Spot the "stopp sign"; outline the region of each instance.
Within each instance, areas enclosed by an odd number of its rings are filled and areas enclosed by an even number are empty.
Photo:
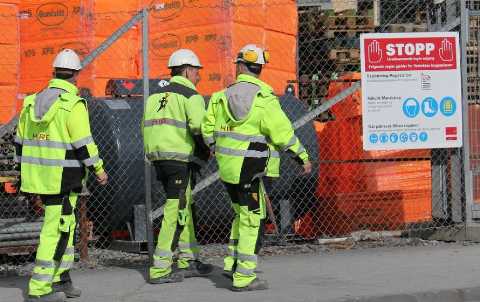
[[[455,45],[455,39],[451,37],[384,37],[377,38],[365,38],[363,42],[363,60],[366,71],[397,71],[420,70],[435,70],[456,69],[456,59],[457,55]]]
[[[414,56],[412,55],[419,56],[423,55],[430,56],[435,49],[435,43],[390,43],[386,45],[386,55],[391,57],[392,56]]]

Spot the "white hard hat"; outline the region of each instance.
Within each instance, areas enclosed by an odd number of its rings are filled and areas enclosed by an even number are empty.
[[[180,49],[171,54],[168,63],[168,68],[176,67],[185,65],[189,65],[195,67],[201,68],[203,67],[200,63],[199,59],[196,54],[192,51],[188,49]]]
[[[261,48],[254,44],[247,44],[240,50],[235,61],[235,63],[242,62],[249,63],[253,63],[263,65],[269,62],[269,56],[270,58],[269,52]]]
[[[81,62],[79,56],[73,50],[69,49],[63,49],[62,51],[58,53],[54,60],[53,65],[54,68],[62,68],[74,70],[78,70],[77,71],[82,69]]]

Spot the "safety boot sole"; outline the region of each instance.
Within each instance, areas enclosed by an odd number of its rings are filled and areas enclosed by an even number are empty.
[[[26,302],[65,302],[66,300],[66,295],[62,292],[53,292],[46,295],[38,296],[28,296],[28,299],[27,297]]]
[[[244,287],[237,287],[233,286],[232,285],[231,290],[237,292],[254,291],[259,290],[264,290],[268,289],[268,282],[265,280],[260,280],[257,278],[248,285]]]
[[[183,274],[179,272],[175,272],[163,277],[155,278],[150,278],[148,282],[148,283],[152,284],[156,284],[175,283],[182,282],[184,278]]]
[[[81,291],[80,289],[73,286],[73,284],[69,283],[71,284],[53,284],[53,286],[52,287],[55,292],[62,292],[65,294],[67,298],[76,298],[80,297],[82,292]]]

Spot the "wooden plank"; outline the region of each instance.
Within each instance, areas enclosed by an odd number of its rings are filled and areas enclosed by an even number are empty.
[[[0,183],[2,183],[13,182],[17,180],[17,178],[15,177],[8,177],[0,176]]]
[[[332,39],[337,38],[347,37],[350,38],[359,38],[361,33],[369,33],[374,32],[374,29],[362,29],[358,30],[354,29],[335,29],[331,30],[327,30],[324,35],[328,38]]]
[[[332,60],[339,62],[356,62],[360,60],[360,50],[358,49],[333,49],[329,51],[329,59]]]
[[[338,15],[334,16],[329,16],[326,21],[326,26],[330,29],[363,29],[365,28],[370,29],[374,29],[374,18],[371,16],[367,16],[355,15],[345,16]]]

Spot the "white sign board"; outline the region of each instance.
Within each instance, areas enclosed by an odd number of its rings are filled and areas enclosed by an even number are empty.
[[[362,105],[363,121],[363,150],[419,149],[426,148],[454,148],[462,146],[462,108],[459,37],[457,33],[449,32],[435,33],[381,33],[365,34],[361,36]]]

